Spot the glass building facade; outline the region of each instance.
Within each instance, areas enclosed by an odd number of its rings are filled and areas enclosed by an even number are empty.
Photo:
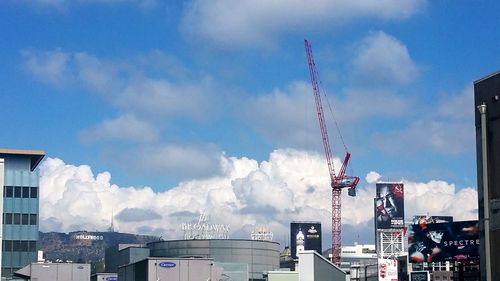
[[[39,174],[36,168],[44,156],[44,152],[37,150],[26,150],[0,149],[0,186],[3,199],[2,204],[2,229],[1,236],[2,240],[1,271],[1,276],[8,278],[12,276],[14,272],[31,263],[37,261],[37,254],[39,223]]]

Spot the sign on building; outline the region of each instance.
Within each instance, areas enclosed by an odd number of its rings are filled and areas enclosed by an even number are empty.
[[[230,227],[229,224],[213,223],[209,223],[209,218],[203,211],[199,217],[197,221],[188,223],[182,223],[181,228],[184,233],[184,239],[188,240],[193,239],[229,239],[229,231]]]
[[[306,250],[314,250],[321,254],[322,252],[321,229],[321,222],[291,222],[290,228],[291,232],[290,239],[291,254],[292,258],[298,258],[297,253]]]
[[[402,183],[376,183],[375,214],[376,229],[383,229],[404,228],[404,188]]]
[[[378,259],[378,281],[398,281],[398,277],[397,260],[395,259]]]
[[[408,230],[408,249],[409,259],[411,263],[451,261],[461,261],[475,259],[479,259],[479,226],[478,221],[460,221],[460,222],[425,224],[419,224],[411,225]]]

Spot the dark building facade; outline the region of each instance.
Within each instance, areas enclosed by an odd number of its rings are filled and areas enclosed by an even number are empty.
[[[488,198],[490,210],[489,215],[490,229],[489,233],[490,241],[490,248],[491,257],[490,261],[491,275],[491,280],[500,280],[500,267],[496,265],[500,259],[500,70],[492,74],[474,82],[474,91],[476,139],[477,167],[478,189],[478,198],[479,216],[481,233],[480,237],[481,275],[481,280],[486,280],[485,247],[485,233],[484,224],[485,220],[484,203],[485,202],[483,198],[485,183],[483,179],[483,156],[481,115],[477,107],[483,104],[486,105],[485,120],[486,118],[486,128],[487,154],[486,161],[488,176],[487,174]]]

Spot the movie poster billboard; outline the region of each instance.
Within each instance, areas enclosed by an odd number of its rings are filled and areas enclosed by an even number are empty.
[[[436,223],[426,224],[415,224],[410,226],[408,230],[408,249],[409,259],[411,263],[454,261],[474,260],[479,258],[479,228],[478,221],[461,221],[457,222]]]
[[[321,222],[292,222],[290,226],[291,233],[290,237],[291,241],[290,240],[291,254],[292,258],[298,258],[297,253],[304,250],[314,250],[321,254],[322,252]]]
[[[398,279],[397,260],[391,259],[378,259],[378,281],[398,281]]]
[[[402,183],[377,183],[376,186],[375,211],[375,219],[376,229],[383,229],[404,228],[404,188]]]
[[[438,223],[453,222],[453,216],[432,216],[420,215],[416,215],[414,216],[413,217],[413,224],[421,224]]]

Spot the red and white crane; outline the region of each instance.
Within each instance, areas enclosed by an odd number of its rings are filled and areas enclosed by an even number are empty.
[[[310,77],[314,95],[321,134],[331,182],[332,196],[332,255],[331,262],[337,265],[340,265],[341,242],[341,192],[342,188],[348,188],[348,194],[351,196],[356,196],[356,191],[355,189],[359,181],[359,177],[355,176],[346,176],[345,173],[348,162],[350,158],[350,154],[344,144],[345,153],[344,161],[337,175],[334,168],[332,153],[325,121],[321,97],[321,90],[319,86],[320,81],[314,60],[310,43],[306,40],[304,40],[305,48],[309,67]]]

